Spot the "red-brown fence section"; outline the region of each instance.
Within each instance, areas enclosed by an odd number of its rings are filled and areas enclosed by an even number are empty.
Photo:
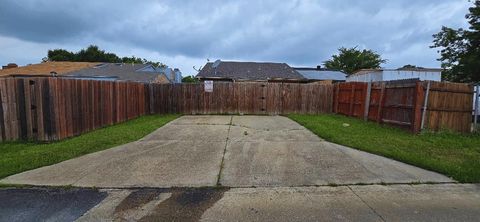
[[[472,119],[473,86],[465,84],[446,83],[436,82],[425,82],[397,81],[399,82],[367,83],[353,82],[336,84],[335,88],[334,103],[334,112],[350,116],[362,118],[381,123],[385,123],[392,124],[410,129],[414,132],[419,132],[422,127],[422,118],[424,127],[432,130],[449,129],[462,132],[470,132]],[[425,114],[422,113],[426,110]]]

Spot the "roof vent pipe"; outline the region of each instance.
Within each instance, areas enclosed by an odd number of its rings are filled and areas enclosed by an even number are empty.
[[[216,77],[217,71],[217,67],[220,65],[221,61],[222,60],[216,60],[212,66],[214,69],[214,73]]]

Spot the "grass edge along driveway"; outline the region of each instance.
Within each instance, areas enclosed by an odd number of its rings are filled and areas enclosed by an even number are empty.
[[[451,132],[425,132],[418,135],[413,135],[408,131],[384,125],[379,125],[375,123],[333,114],[317,115],[308,115],[292,114],[287,116],[305,127],[322,138],[328,141],[393,159],[416,166],[441,173],[450,177],[460,182],[469,183],[476,183],[480,182],[480,134],[463,135]]]
[[[22,142],[8,142],[0,143],[0,179],[15,174],[25,171],[57,163],[80,156],[110,148],[138,140],[169,122],[179,117],[179,115],[148,115],[114,125],[102,128],[74,137],[59,141],[48,143]]]

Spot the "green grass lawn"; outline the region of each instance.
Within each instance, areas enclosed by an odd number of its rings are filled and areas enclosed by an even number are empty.
[[[180,115],[150,115],[145,116],[115,125],[103,128],[75,137],[56,142],[46,144],[42,144],[30,142],[16,142],[0,143],[0,178],[40,167],[54,164],[69,159],[109,148],[137,140],[141,138],[179,116]]]
[[[419,135],[414,135],[405,130],[387,126],[383,126],[370,122],[365,122],[359,119],[351,118],[338,115],[300,115],[295,114],[287,116],[296,121],[327,141],[347,146],[368,152],[380,155],[444,174],[451,177],[460,182],[480,182],[480,134],[465,135],[448,132],[440,132],[438,133],[426,132]],[[344,126],[344,122],[350,125],[351,126]]]

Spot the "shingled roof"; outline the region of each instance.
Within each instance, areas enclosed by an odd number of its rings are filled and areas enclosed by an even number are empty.
[[[202,69],[196,77],[202,79],[220,79],[240,81],[257,81],[280,80],[301,80],[305,79],[302,75],[285,63],[254,62],[243,62],[221,61],[217,61],[218,66],[214,68],[212,63],[207,63]]]
[[[23,75],[35,76],[36,75],[50,75],[51,72],[54,72],[60,75],[71,72],[87,68],[92,67],[100,63],[86,62],[45,62],[43,63],[35,64],[14,68],[4,69],[0,70],[0,76]]]
[[[149,64],[138,64],[116,63],[101,63],[93,67],[79,70],[72,72],[67,73],[63,76],[70,77],[110,77],[114,78],[118,80],[126,81],[149,82],[170,83],[170,81],[167,77],[166,74],[155,68]]]
[[[319,68],[321,67],[313,68],[300,67],[296,68],[293,68],[310,81],[332,80],[335,81],[345,81],[347,75],[344,73],[340,71],[331,70],[327,69]]]

